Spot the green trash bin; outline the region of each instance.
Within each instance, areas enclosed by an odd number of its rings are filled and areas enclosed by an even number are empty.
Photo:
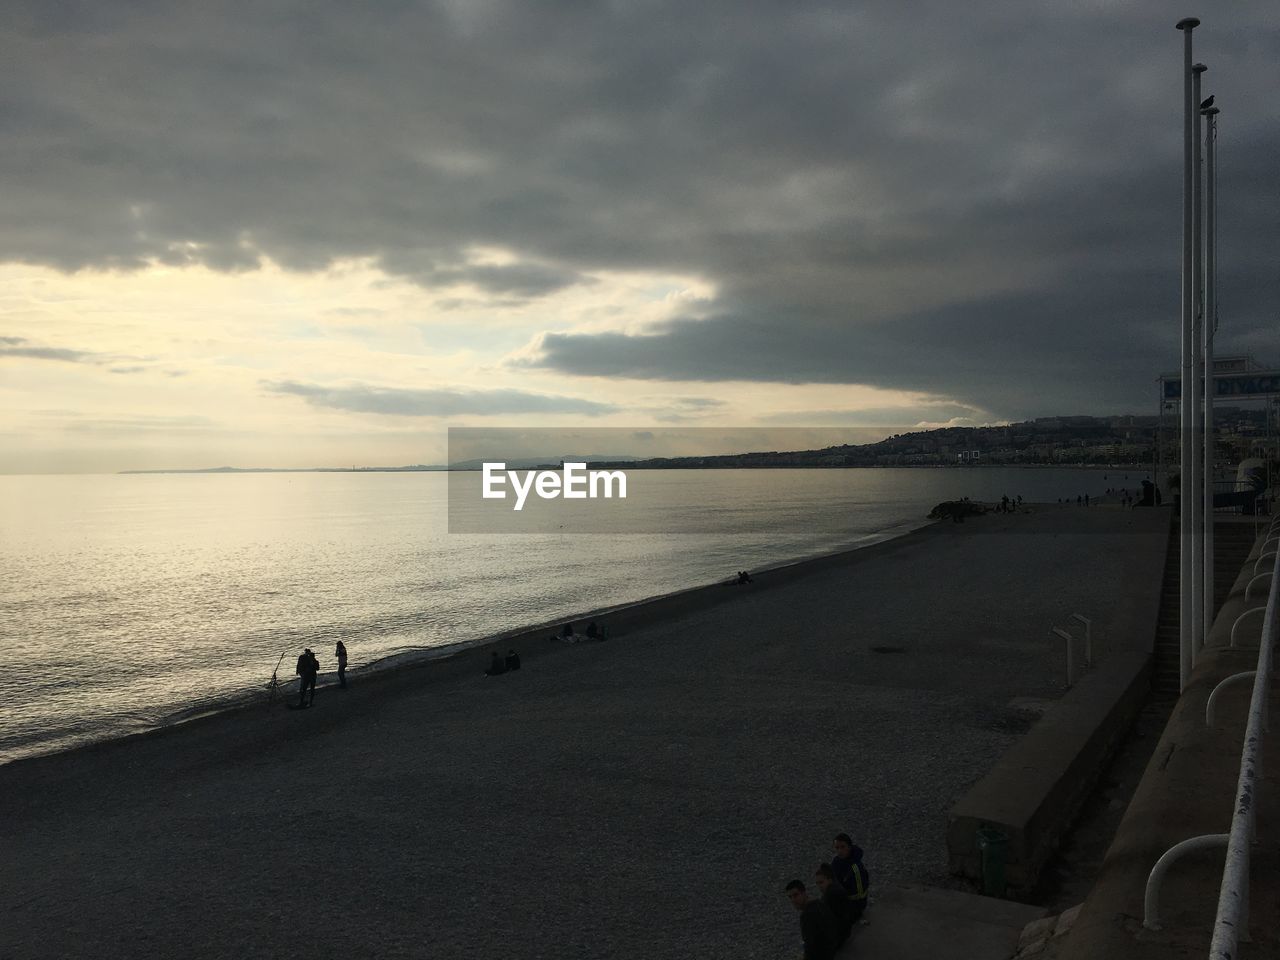
[[[1006,885],[1005,872],[1007,856],[1008,836],[1003,832],[992,827],[982,827],[977,832],[977,843],[981,856],[982,889],[984,896],[1003,897]]]

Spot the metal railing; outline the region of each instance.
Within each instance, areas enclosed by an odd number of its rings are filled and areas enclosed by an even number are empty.
[[[1077,677],[1075,649],[1076,638],[1066,630],[1058,627],[1053,627],[1051,632],[1065,641],[1066,686],[1069,690],[1075,683]],[[1092,668],[1094,661],[1092,634],[1092,620],[1078,613],[1073,613],[1070,618],[1084,627],[1084,644],[1085,666],[1086,670]]]
[[[1161,883],[1174,862],[1190,851],[1226,846],[1226,856],[1210,950],[1210,960],[1231,960],[1236,956],[1238,943],[1242,935],[1247,939],[1250,853],[1250,843],[1256,835],[1256,791],[1261,781],[1260,760],[1262,737],[1268,728],[1267,701],[1271,680],[1273,653],[1280,627],[1280,559],[1273,553],[1271,574],[1259,574],[1249,581],[1245,596],[1257,580],[1270,576],[1266,608],[1255,608],[1241,615],[1232,627],[1231,646],[1235,644],[1235,629],[1247,614],[1262,609],[1264,613],[1256,670],[1232,675],[1219,683],[1211,693],[1206,706],[1206,723],[1213,725],[1216,703],[1224,688],[1250,679],[1254,681],[1243,745],[1230,832],[1189,838],[1176,844],[1160,857],[1149,875],[1144,902],[1144,928],[1159,930],[1158,900]],[[1280,517],[1271,521],[1268,537],[1280,528]]]
[[[1267,726],[1267,701],[1270,688],[1273,654],[1278,632],[1277,607],[1280,596],[1280,558],[1273,562],[1272,580],[1261,633],[1259,653],[1243,746],[1233,814],[1210,952],[1210,960],[1229,960],[1236,956],[1241,930],[1247,929],[1249,888],[1250,842],[1255,836],[1262,739]],[[1276,520],[1271,528],[1274,533]]]

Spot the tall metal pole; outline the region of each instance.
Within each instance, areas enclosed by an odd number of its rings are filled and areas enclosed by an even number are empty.
[[[1193,306],[1191,391],[1190,395],[1191,483],[1188,492],[1192,531],[1191,549],[1192,561],[1192,666],[1197,661],[1204,640],[1203,623],[1206,605],[1204,596],[1203,533],[1205,520],[1202,507],[1202,443],[1200,410],[1202,353],[1200,331],[1203,319],[1203,255],[1201,119],[1198,108],[1201,95],[1201,76],[1207,68],[1198,62],[1192,67],[1193,81],[1193,158],[1192,203],[1193,225],[1192,302]]]
[[[1159,396],[1155,434],[1155,451],[1153,461],[1153,484],[1157,490],[1162,482],[1162,449],[1165,402],[1165,394],[1164,377],[1158,378]]]
[[[1191,418],[1189,399],[1190,383],[1193,378],[1191,333],[1192,321],[1192,205],[1193,114],[1195,107],[1192,90],[1192,32],[1201,22],[1196,18],[1186,18],[1177,22],[1177,28],[1184,33],[1184,172],[1183,195],[1183,252],[1181,276],[1182,321],[1181,325],[1180,522],[1179,534],[1180,552],[1180,632],[1180,690],[1185,690],[1189,681],[1192,660],[1191,559],[1191,526],[1189,514],[1190,447],[1189,438]]]
[[[1216,393],[1214,375],[1214,339],[1217,323],[1215,283],[1216,255],[1216,180],[1215,163],[1218,108],[1211,106],[1201,112],[1206,116],[1205,153],[1204,305],[1203,329],[1204,379],[1204,425],[1203,434],[1205,489],[1204,497],[1203,590],[1205,601],[1202,638],[1207,638],[1213,623],[1215,585],[1214,562],[1214,466],[1215,462],[1214,399]]]

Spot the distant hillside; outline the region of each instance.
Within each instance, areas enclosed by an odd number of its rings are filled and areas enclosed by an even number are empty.
[[[760,451],[718,456],[654,458],[624,464],[629,469],[671,469],[851,467],[998,463],[1136,463],[1149,461],[1154,450],[1157,417],[1121,416],[1106,418],[1075,416],[1047,418],[995,427],[947,427],[901,434],[873,443],[842,445],[813,450],[791,451]],[[622,467],[622,463],[605,463],[594,465]]]

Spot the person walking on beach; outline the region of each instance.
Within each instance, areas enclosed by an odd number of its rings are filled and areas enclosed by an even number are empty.
[[[340,639],[336,644],[335,654],[337,658],[338,666],[339,687],[344,690],[347,686],[345,676],[347,661],[347,652],[343,642]]]
[[[300,697],[298,707],[304,707],[314,701],[316,679],[319,668],[318,660],[310,649],[306,648],[299,658],[296,667],[296,672],[300,679]],[[310,691],[310,699],[307,698]]]
[[[800,915],[801,931],[805,960],[831,960],[835,957],[836,943],[835,922],[830,912],[820,901],[809,898],[804,884],[796,878],[786,885],[786,894]]]
[[[835,878],[845,888],[850,902],[849,911],[850,923],[858,923],[866,907],[869,885],[869,874],[863,862],[864,851],[853,842],[847,833],[842,833],[835,836],[834,845],[836,855],[832,860],[831,865]]]
[[[505,659],[505,670],[510,671],[520,670],[521,666],[521,662],[518,653],[513,649],[509,649]]]

